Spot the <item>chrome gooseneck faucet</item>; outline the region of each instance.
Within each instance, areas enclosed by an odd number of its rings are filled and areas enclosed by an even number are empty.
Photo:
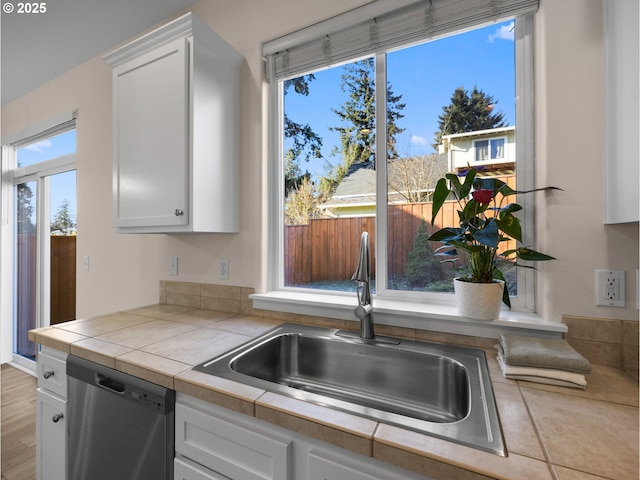
[[[371,304],[371,291],[370,287],[371,275],[370,257],[368,232],[364,231],[361,236],[361,242],[358,262],[356,270],[351,279],[357,281],[357,289],[358,305],[354,311],[355,316],[360,320],[360,337],[366,339],[375,339],[373,320],[373,308]]]

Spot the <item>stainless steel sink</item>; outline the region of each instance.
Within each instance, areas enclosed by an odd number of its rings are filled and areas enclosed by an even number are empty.
[[[378,337],[373,340],[364,340],[337,330],[293,324],[283,324],[257,339],[193,368],[196,370],[325,406],[442,438],[500,455],[506,455],[484,352],[476,349]]]

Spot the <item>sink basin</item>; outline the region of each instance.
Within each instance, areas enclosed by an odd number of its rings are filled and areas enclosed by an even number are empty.
[[[193,368],[199,371],[386,423],[399,426],[459,443],[500,455],[506,456],[484,352],[477,349],[379,337],[374,340],[364,340],[348,332],[296,324],[283,324],[257,339]]]

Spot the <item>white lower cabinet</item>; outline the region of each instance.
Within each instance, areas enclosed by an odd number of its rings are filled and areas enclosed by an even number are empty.
[[[394,475],[389,472],[384,472],[377,468],[375,464],[366,464],[359,460],[355,461],[347,456],[321,449],[315,448],[309,452],[308,463],[308,480],[361,480],[404,479],[409,478],[404,476]]]
[[[37,480],[66,480],[67,468],[67,436],[66,426],[67,404],[66,377],[66,354],[43,347],[42,351],[38,353],[38,387],[36,393],[36,476]]]
[[[274,433],[263,427],[237,417],[231,412],[194,399],[186,400],[179,397],[176,407],[175,417],[176,421],[176,455],[181,455],[205,467],[213,478],[228,478],[232,480],[275,480],[292,478],[290,474],[290,453],[292,440]]]
[[[212,479],[247,480],[427,480],[425,477],[337,447],[236,412],[178,393],[176,407],[176,456],[174,464],[174,480],[208,480]]]
[[[229,480],[229,478],[216,473],[188,460],[189,459],[176,457],[174,461],[174,480]]]

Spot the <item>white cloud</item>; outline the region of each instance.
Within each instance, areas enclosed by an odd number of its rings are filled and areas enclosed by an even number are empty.
[[[489,35],[488,40],[486,40],[490,43],[494,43],[496,39],[508,40],[509,41],[514,41],[514,22],[512,22],[507,25],[502,25],[496,30],[494,34]]]
[[[427,144],[427,140],[422,137],[416,135],[412,135],[410,139],[410,143],[413,145],[423,146]]]
[[[34,151],[39,153],[43,153],[46,149],[51,147],[53,143],[49,140],[43,140],[27,146],[27,147],[24,148],[27,150]]]

